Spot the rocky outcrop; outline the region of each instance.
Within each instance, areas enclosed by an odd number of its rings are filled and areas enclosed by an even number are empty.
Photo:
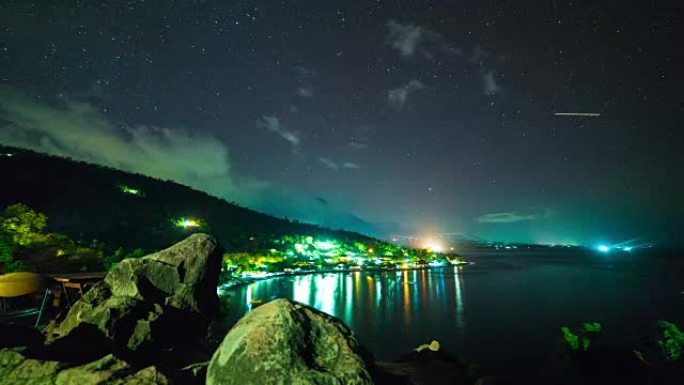
[[[52,340],[51,344],[65,344],[75,349],[80,348],[85,355],[92,355],[94,348],[99,354],[111,351],[126,351],[139,353],[143,355],[169,349],[197,339],[203,334],[210,319],[218,310],[217,286],[223,250],[216,240],[205,234],[195,234],[169,248],[141,258],[123,260],[111,270],[103,281],[98,283],[71,308],[65,319],[56,330],[57,338]],[[66,341],[82,341],[87,346],[80,346]]]
[[[320,385],[325,384],[370,385],[372,381],[360,347],[351,331],[340,320],[305,305],[285,299],[278,299],[261,306],[244,316],[228,333],[210,361],[207,371],[206,385],[225,385],[312,384]]]
[[[166,377],[160,373],[152,366],[137,371],[125,362],[110,354],[98,360],[79,366],[73,366],[55,361],[45,361],[27,358],[18,351],[8,349],[0,350],[0,384],[5,385],[15,384],[20,385],[125,385],[165,385],[169,383]]]

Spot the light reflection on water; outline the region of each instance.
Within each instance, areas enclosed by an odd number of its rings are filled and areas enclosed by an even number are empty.
[[[427,338],[432,335],[432,330],[441,327],[437,325],[445,319],[455,319],[455,335],[462,336],[466,327],[464,285],[462,276],[458,267],[444,267],[446,268],[395,271],[371,272],[366,271],[316,274],[282,277],[259,281],[232,291],[229,302],[231,306],[230,323],[235,322],[240,316],[249,311],[259,302],[264,303],[276,298],[285,297],[311,306],[341,319],[360,336],[367,334],[381,335],[383,331],[400,332],[402,338],[408,339],[409,346],[425,343],[424,339],[413,338],[417,322],[421,324]]]
[[[619,264],[601,259],[581,259],[572,255],[521,255],[482,257],[473,265],[458,268],[452,267],[380,272],[361,271],[281,277],[256,282],[230,291],[229,310],[225,326],[229,327],[253,307],[253,303],[285,297],[307,304],[341,319],[354,331],[360,341],[379,359],[395,359],[420,345],[436,339],[444,349],[465,359],[496,370],[512,370],[525,367],[524,361],[537,362],[540,354],[557,354],[560,326],[592,321],[601,322],[605,331],[601,338],[620,340],[632,337],[637,330],[644,330],[660,318],[684,325],[684,317],[682,276],[684,267],[663,262],[649,264],[647,259]]]
[[[454,279],[455,287],[456,309],[456,325],[459,329],[463,329],[465,327],[463,293],[463,282],[462,267],[458,266],[455,270]],[[442,285],[444,282],[442,279]]]

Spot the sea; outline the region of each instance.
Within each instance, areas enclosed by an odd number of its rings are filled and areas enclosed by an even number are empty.
[[[603,253],[589,251],[549,250],[517,251],[473,251],[463,253],[469,265],[390,271],[365,271],[311,274],[270,278],[233,289],[228,293],[229,312],[225,321],[228,327],[259,303],[282,297],[302,302],[339,318],[353,330],[359,342],[371,351],[376,360],[393,360],[421,345],[436,340],[442,349],[467,362],[477,365],[481,373],[516,383],[542,383],[556,375],[554,369],[563,350],[560,328],[565,325],[574,328],[585,322],[599,322],[602,327],[600,338],[603,343],[635,343],[652,331],[656,320],[668,320],[684,328],[684,255],[672,251],[664,252],[642,251]]]

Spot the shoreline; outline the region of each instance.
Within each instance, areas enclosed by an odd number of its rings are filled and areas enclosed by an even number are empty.
[[[287,272],[282,272],[270,273],[270,275],[244,278],[232,278],[223,284],[219,284],[217,289],[219,295],[234,289],[236,289],[256,282],[274,278],[300,276],[300,275],[319,274],[342,273],[365,272],[390,272],[407,271],[464,266],[473,264],[473,262],[462,262],[448,265],[436,266],[420,266],[405,268],[395,268],[391,269],[383,268],[336,269],[316,270],[311,270]]]

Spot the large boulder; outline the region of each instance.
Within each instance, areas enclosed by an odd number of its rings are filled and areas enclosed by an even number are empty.
[[[108,355],[98,360],[79,366],[75,366],[55,361],[46,361],[28,358],[18,351],[3,348],[0,352],[0,384],[5,385],[105,385],[167,385],[169,380],[152,366],[139,370],[133,369],[130,365],[112,355]]]
[[[363,351],[352,333],[340,320],[305,305],[285,299],[278,299],[261,306],[244,316],[228,333],[210,361],[207,371],[206,385],[262,385],[277,384],[322,385],[327,384],[368,385],[373,384],[367,365],[362,356]]]
[[[195,339],[204,332],[209,321],[218,309],[217,288],[223,250],[216,240],[205,234],[195,234],[165,250],[137,259],[125,259],[115,266],[102,281],[97,284],[74,304],[63,321],[55,331],[57,338],[51,341],[51,345],[65,344],[74,349],[82,347],[84,355],[101,354],[110,351],[122,351],[137,352],[144,356]]]

